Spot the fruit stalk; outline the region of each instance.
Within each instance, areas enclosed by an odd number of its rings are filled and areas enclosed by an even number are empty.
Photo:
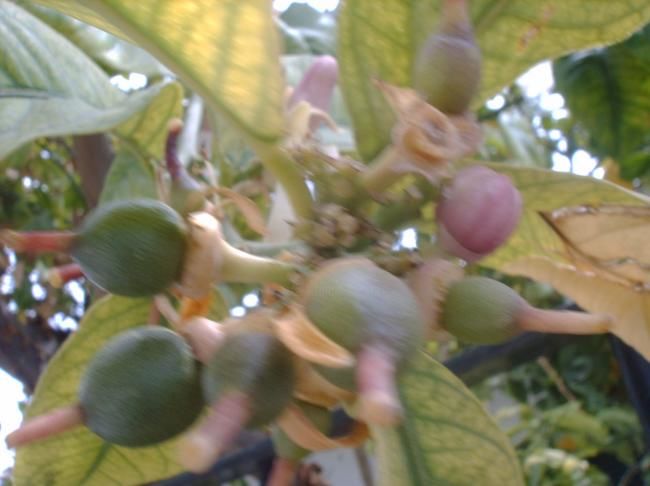
[[[358,416],[365,422],[383,426],[394,426],[401,420],[403,412],[396,387],[396,363],[397,355],[386,347],[375,343],[364,346],[357,356],[358,363],[356,371],[359,400]]]
[[[296,266],[282,261],[253,255],[234,248],[222,240],[223,262],[221,268],[221,276],[224,281],[240,283],[269,283],[273,282],[285,286],[291,285],[291,278],[297,270]]]
[[[604,314],[590,314],[581,312],[569,311],[563,311],[540,309],[527,305],[516,315],[516,320],[519,328],[523,330],[550,333],[573,334],[583,335],[584,334],[599,334],[609,332],[612,325],[612,320],[611,316]]]
[[[277,457],[276,458],[273,463],[273,465],[268,482],[268,486],[286,486],[291,485],[296,474],[299,462],[287,458]]]
[[[384,191],[399,179],[400,174],[395,171],[395,166],[400,160],[400,154],[395,146],[389,145],[360,176],[361,185],[367,191],[372,194],[378,194]]]
[[[237,391],[232,391],[220,398],[211,405],[210,412],[203,422],[182,441],[179,450],[181,464],[191,472],[199,473],[207,471],[218,458],[226,447],[231,444],[247,422],[251,414],[251,406],[249,397],[244,393]]]
[[[70,263],[49,269],[46,274],[46,279],[51,286],[55,288],[60,288],[65,284],[73,280],[84,277],[84,274],[79,264],[74,263]]]
[[[21,232],[10,230],[0,230],[0,244],[6,245],[17,252],[26,253],[45,253],[49,252],[66,253],[70,250],[77,236],[74,232],[66,231],[37,231]]]
[[[81,425],[84,419],[83,411],[79,405],[72,405],[56,409],[47,414],[36,417],[27,421],[17,430],[9,434],[6,438],[6,443],[9,448],[15,448],[59,434]]]

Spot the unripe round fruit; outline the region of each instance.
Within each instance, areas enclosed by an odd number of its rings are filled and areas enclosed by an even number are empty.
[[[182,218],[170,207],[159,201],[148,199],[137,199],[106,204],[98,208],[85,219],[69,251],[73,257],[81,266],[85,275],[97,285],[114,294],[134,297],[153,295],[159,293],[171,285],[180,275],[187,244],[186,230]]]
[[[521,196],[509,177],[497,173],[486,167],[476,165],[459,170],[450,185],[443,189],[442,196],[436,208],[436,216],[439,227],[438,235],[441,246],[450,253],[469,262],[477,261],[495,250],[507,240],[518,224],[522,210],[522,201]]]
[[[461,114],[468,110],[471,102],[479,87],[481,75],[481,53],[475,41],[466,10],[465,1],[447,0],[443,5],[442,19],[437,32],[429,36],[418,52],[414,63],[413,86],[424,97],[427,102],[443,112],[451,114]]]
[[[442,311],[442,324],[449,332],[462,341],[469,343],[482,344],[492,344],[504,341],[518,334],[517,315],[529,305],[516,292],[506,285],[498,281],[484,277],[473,276],[464,278],[449,287]]]
[[[241,391],[249,397],[251,409],[246,426],[253,428],[268,424],[282,412],[292,398],[295,373],[291,353],[277,338],[264,332],[235,332],[227,337],[204,369],[202,375],[203,392],[206,402],[212,403],[232,391]]]
[[[91,362],[82,379],[79,390],[79,399],[84,415],[84,422],[92,431],[108,442],[124,446],[137,447],[154,444],[172,438],[187,429],[199,415],[204,405],[202,398],[198,369],[190,348],[180,336],[170,330],[155,326],[143,326],[125,332],[110,340]]]
[[[327,337],[355,354],[363,346],[372,342],[381,343],[398,355],[400,361],[406,358],[419,344],[423,334],[425,324],[416,299],[412,292],[403,281],[364,258],[341,258],[331,262],[311,276],[302,298],[307,316]]]

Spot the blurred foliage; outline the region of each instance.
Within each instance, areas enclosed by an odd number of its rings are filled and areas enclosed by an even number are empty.
[[[484,105],[477,114],[485,129],[485,141],[479,156],[493,162],[513,162],[530,167],[550,168],[558,155],[571,161],[578,150],[584,149],[600,157],[607,178],[614,180],[618,167],[605,164],[608,156],[621,164],[623,177],[650,178],[646,105],[649,94],[646,74],[650,31],[646,29],[620,45],[567,57],[554,65],[560,91],[571,111],[541,108],[539,98],[528,97],[520,86],[513,84],[499,93],[503,103]],[[629,467],[636,466],[643,451],[641,431],[634,411],[629,406],[610,346],[604,337],[592,337],[557,351],[544,362],[530,362],[503,375],[500,388],[517,402],[510,411],[517,421],[510,429],[530,485],[608,485],[606,477],[588,461],[599,454],[610,454]],[[87,210],[74,164],[70,137],[49,137],[29,142],[0,161],[0,226],[21,229],[73,228]],[[44,281],[45,269],[68,262],[64,257],[20,257],[8,251],[0,255],[0,296],[20,317],[39,315],[54,325],[69,317],[76,323],[92,300],[92,289],[82,279],[78,283],[82,298],[68,286],[57,290]],[[216,174],[221,182],[253,200],[264,214],[268,214],[274,182],[264,175],[260,162],[233,126],[207,110],[203,124],[214,129],[211,139],[187,166],[194,176],[209,182]],[[47,8],[30,6],[30,11],[80,48],[108,76],[138,72],[148,75],[148,85],[169,73],[156,60],[134,45]],[[315,55],[335,53],[336,13],[321,13],[304,4],[294,4],[276,19],[284,38],[283,68],[290,86],[296,84]],[[128,144],[122,135],[103,200],[140,195],[155,196],[155,174],[161,162]],[[470,270],[484,273],[508,283],[533,305],[547,308],[568,305],[567,300],[547,285],[478,268]],[[322,127],[318,133],[321,141],[345,152],[353,150],[351,123],[338,90],[330,113],[341,129],[337,133]],[[258,239],[235,209],[226,207],[234,239]],[[253,287],[246,285],[227,285],[221,290],[229,306],[234,308]],[[430,350],[440,356],[462,352],[463,348],[453,342],[444,346],[432,345]],[[615,97],[600,77],[607,73],[619,80]],[[624,143],[612,146],[610,132],[625,136]],[[172,100],[169,112],[159,117],[166,120],[180,100]],[[187,107],[193,93],[189,90],[181,93]],[[164,122],[156,128],[163,138]],[[2,479],[2,486],[10,485],[9,479]],[[645,61],[644,68],[638,69],[640,59]],[[601,69],[606,64],[612,71]]]
[[[571,131],[583,131],[579,145],[600,158],[612,157],[620,166],[622,176],[627,179],[650,175],[650,123],[647,116],[650,105],[649,79],[650,75],[650,27],[646,27],[625,41],[610,47],[572,54],[554,62],[554,75],[558,92],[564,96],[576,124]]]

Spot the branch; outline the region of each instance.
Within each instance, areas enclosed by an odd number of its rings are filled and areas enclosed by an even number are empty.
[[[107,174],[114,157],[114,153],[112,145],[108,135],[101,133],[96,134],[82,135],[73,137],[73,162],[76,170],[80,177],[82,190],[89,210],[97,205],[104,183]]]
[[[0,367],[24,384],[26,393],[32,394],[39,377],[47,362],[65,338],[67,333],[55,331],[49,327],[44,318],[39,315],[25,323],[19,322],[16,316],[8,310],[5,302],[0,301]]]

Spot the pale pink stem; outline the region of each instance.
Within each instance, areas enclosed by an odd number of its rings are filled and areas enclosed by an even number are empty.
[[[609,332],[613,323],[611,316],[604,314],[592,314],[581,312],[538,309],[527,305],[519,312],[518,312],[515,319],[519,328],[523,330],[549,333],[572,334],[599,334]]]
[[[399,423],[402,416],[402,409],[395,382],[396,378],[395,354],[385,346],[375,343],[363,347],[357,357],[357,367],[356,372],[359,397],[359,418],[367,423],[385,426],[391,426]]]
[[[293,484],[297,469],[298,463],[295,461],[285,458],[277,457],[274,461],[272,469],[267,484],[269,486],[288,486]]]
[[[237,391],[228,393],[211,405],[210,413],[182,442],[180,446],[180,461],[183,466],[190,471],[199,473],[207,471],[217,460],[226,447],[231,444],[249,420],[251,412],[250,399],[244,393]]]
[[[17,429],[6,437],[6,443],[9,448],[19,447],[30,443],[36,441],[42,440],[54,435],[67,431],[82,424],[84,419],[83,411],[79,405],[72,405],[54,410],[46,414],[28,420]]]
[[[180,331],[189,343],[197,360],[203,363],[208,363],[214,354],[224,341],[225,335],[221,325],[204,317],[193,317],[184,323]]]
[[[17,252],[32,253],[42,253],[53,252],[66,253],[70,248],[77,236],[75,233],[68,231],[43,231],[21,232],[9,230],[2,230],[0,233],[0,243],[13,249]]]
[[[80,265],[76,263],[71,263],[51,268],[47,271],[46,278],[50,285],[56,288],[59,288],[70,281],[84,277],[84,274]]]

